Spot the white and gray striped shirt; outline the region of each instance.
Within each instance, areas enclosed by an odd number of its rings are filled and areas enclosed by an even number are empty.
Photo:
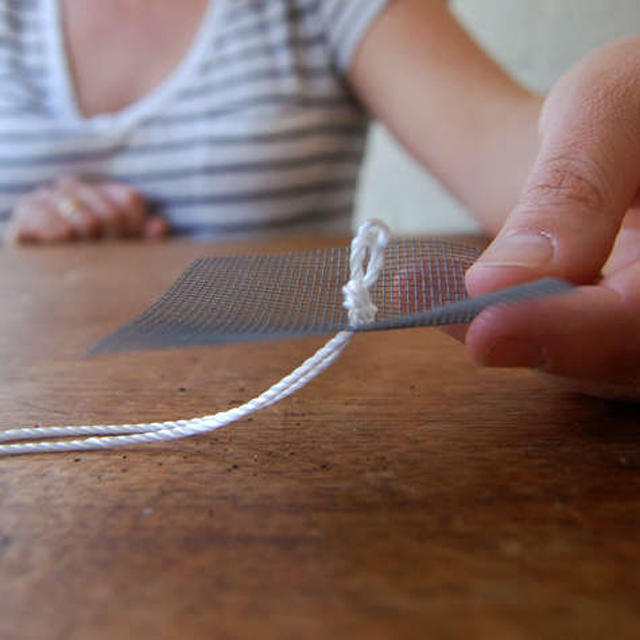
[[[74,173],[90,179],[108,179],[128,182],[148,197],[177,232],[213,237],[246,230],[319,222],[342,230],[347,229],[365,141],[368,118],[343,79],[359,41],[389,0],[212,0],[189,51],[173,74],[153,92],[119,112],[83,118],[78,109],[67,62],[57,0],[0,0],[0,223],[6,223],[16,198],[60,175]]]

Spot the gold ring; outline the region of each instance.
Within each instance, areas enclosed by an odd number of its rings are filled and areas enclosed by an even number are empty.
[[[82,206],[80,202],[74,198],[69,197],[60,201],[56,206],[56,210],[63,218],[67,220],[72,221],[77,219],[77,213],[81,210]]]

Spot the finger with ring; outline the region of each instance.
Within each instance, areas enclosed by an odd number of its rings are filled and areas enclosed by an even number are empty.
[[[78,214],[80,214],[83,207],[81,203],[76,199],[71,197],[67,197],[58,202],[55,207],[56,211],[61,217],[70,222],[73,223],[78,221]]]

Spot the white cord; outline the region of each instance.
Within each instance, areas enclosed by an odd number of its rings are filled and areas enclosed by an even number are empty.
[[[0,444],[0,456],[36,453],[104,449],[128,446],[136,444],[167,441],[212,431],[251,414],[283,399],[305,385],[329,366],[339,357],[353,336],[353,331],[343,331],[337,334],[313,355],[291,373],[255,398],[237,407],[216,414],[185,420],[163,422],[115,425],[97,425],[20,428],[0,431],[0,441],[8,444]],[[384,223],[373,219],[362,224],[351,243],[350,266],[350,281],[343,287],[344,305],[348,312],[349,323],[353,328],[372,322],[378,310],[370,297],[370,288],[376,283],[383,266],[385,248],[390,238],[390,232]],[[76,440],[39,440],[43,438],[66,438],[75,436],[86,436]]]

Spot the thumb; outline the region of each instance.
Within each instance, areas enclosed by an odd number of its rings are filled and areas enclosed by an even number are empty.
[[[640,38],[634,37],[598,50],[569,72],[547,97],[540,121],[540,150],[519,201],[494,241],[467,274],[467,286],[472,296],[549,275],[565,278],[576,283],[590,283],[597,277],[610,252],[625,213],[633,201],[640,182],[640,90],[636,81],[640,65]]]

